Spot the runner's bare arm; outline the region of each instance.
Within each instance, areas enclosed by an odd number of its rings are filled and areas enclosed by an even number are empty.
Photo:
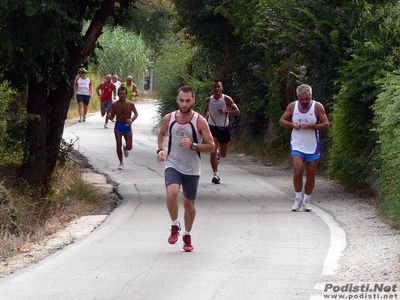
[[[168,128],[170,116],[170,114],[167,114],[163,119],[162,125],[159,132],[157,139],[158,145],[157,155],[157,159],[158,163],[164,162],[166,158],[166,153],[165,149],[166,143],[168,136]]]
[[[135,105],[132,101],[131,113],[132,111],[133,113],[134,114],[132,118],[132,122],[136,120],[138,116],[138,113]]]
[[[135,91],[131,94],[135,97],[139,96],[139,91],[136,85],[134,83],[133,86],[133,91]]]
[[[103,88],[103,84],[102,83],[98,85],[96,89],[96,92],[99,98],[101,95],[100,90],[104,89]]]
[[[209,109],[210,97],[209,97],[205,99],[207,100],[206,101],[204,110],[203,115],[206,120],[209,116]]]
[[[283,127],[291,129],[293,128],[296,129],[300,129],[299,125],[292,122],[292,117],[294,105],[294,102],[291,102],[287,107],[285,111],[281,117],[279,121],[279,124]],[[294,128],[297,126],[299,128]]]
[[[209,125],[208,124],[205,118],[199,116],[198,124],[198,128],[200,132],[203,137],[203,142],[198,144],[197,147],[197,151],[204,152],[211,152],[215,151],[215,148],[214,139],[210,131]]]
[[[225,113],[229,115],[230,116],[236,116],[240,115],[240,111],[238,107],[231,97],[225,95],[225,102],[228,109]]]

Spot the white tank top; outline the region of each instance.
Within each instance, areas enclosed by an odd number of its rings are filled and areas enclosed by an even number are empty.
[[[225,96],[226,95],[222,94],[222,98],[216,99],[212,95],[210,98],[209,109],[209,113],[208,124],[220,127],[225,127],[229,126],[229,118],[227,114],[222,114],[217,110],[221,108],[223,108],[226,112],[227,108],[225,100]]]
[[[200,176],[201,172],[201,166],[200,153],[189,148],[180,147],[180,141],[185,135],[190,138],[194,143],[201,143],[201,135],[199,132],[197,124],[198,120],[201,116],[196,112],[194,112],[190,121],[186,123],[179,123],[176,118],[177,111],[170,113],[169,128],[169,138],[165,168],[171,167],[175,169],[179,172],[186,175],[196,175]]]
[[[316,154],[320,152],[319,130],[302,130],[304,129],[297,130],[293,129],[291,135],[291,146],[292,150],[296,150],[306,154]],[[317,101],[312,100],[310,108],[307,112],[301,112],[299,109],[300,102],[297,100],[294,105],[294,109],[292,119],[292,123],[299,122],[315,124],[320,122],[316,115],[316,105]]]

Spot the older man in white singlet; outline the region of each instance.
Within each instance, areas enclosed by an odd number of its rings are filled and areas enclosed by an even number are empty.
[[[291,138],[291,151],[294,169],[294,173],[293,180],[295,192],[295,200],[291,211],[298,211],[303,206],[303,211],[311,211],[310,201],[310,197],[315,185],[315,178],[318,161],[320,154],[320,149],[319,130],[328,130],[330,126],[325,110],[322,104],[312,99],[312,87],[306,84],[302,84],[295,89],[299,100],[290,103],[287,107],[280,120],[280,125],[286,128],[292,129]],[[306,164],[306,181],[304,187],[304,198],[303,195],[303,175]]]

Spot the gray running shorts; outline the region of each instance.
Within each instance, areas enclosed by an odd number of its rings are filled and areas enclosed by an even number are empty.
[[[170,167],[166,169],[165,170],[165,183],[166,187],[170,185],[171,184],[178,184],[182,186],[183,194],[187,199],[192,199],[192,200],[196,199],[200,176],[194,175],[188,175],[182,174],[175,169],[171,167]]]

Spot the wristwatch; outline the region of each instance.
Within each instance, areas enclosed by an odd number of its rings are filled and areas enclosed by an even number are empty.
[[[195,150],[196,152],[198,144],[193,142],[192,141],[191,150]]]
[[[158,154],[162,151],[166,151],[165,150],[161,148],[157,150],[157,154]]]

